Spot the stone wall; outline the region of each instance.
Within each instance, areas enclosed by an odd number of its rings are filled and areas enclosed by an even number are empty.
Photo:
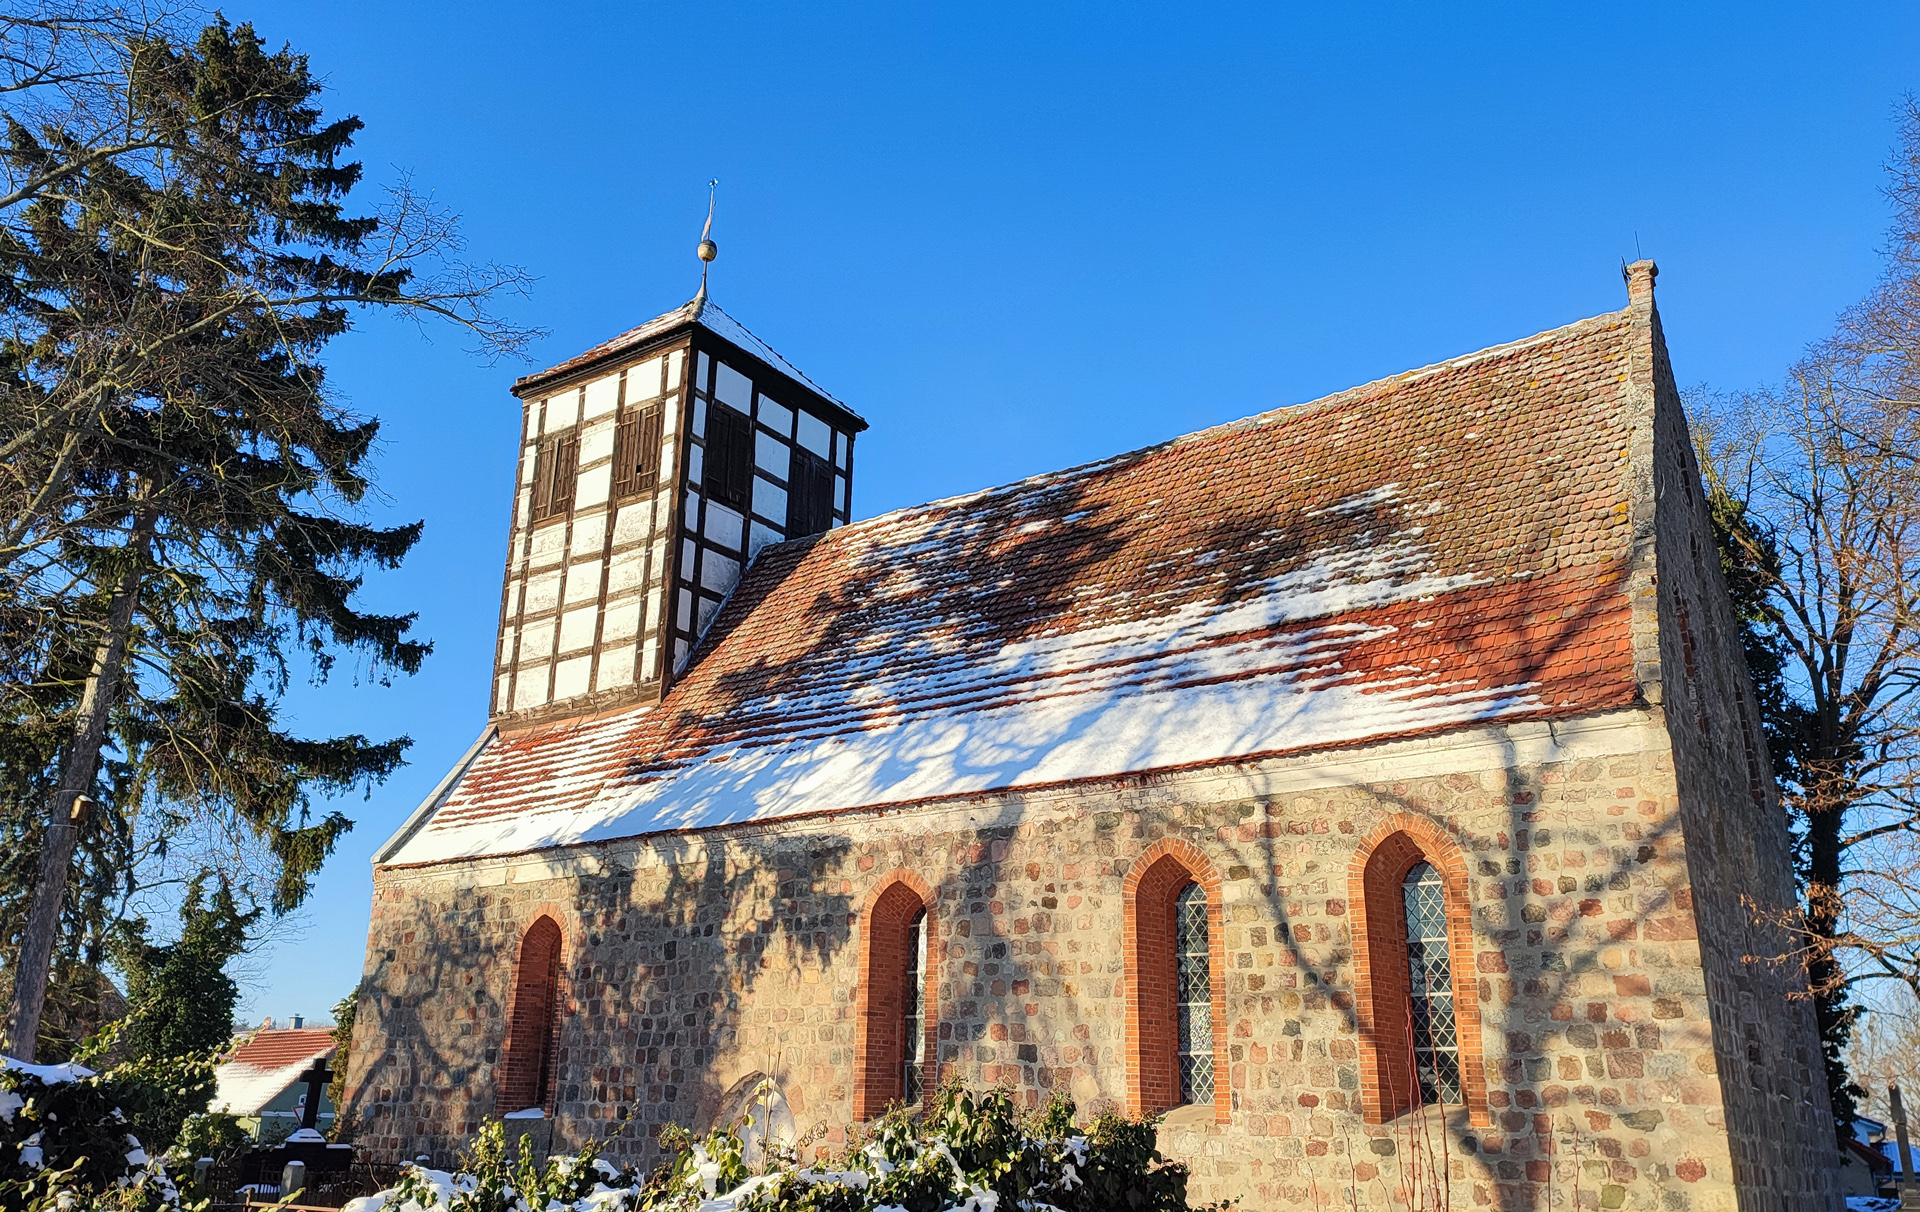
[[[1733,1209],[1736,1199],[1680,803],[1658,715],[1630,711],[1588,721],[1530,724],[1088,788],[670,835],[525,856],[379,872],[346,1112],[362,1145],[389,1157],[427,1153],[442,1160],[497,1109],[494,1091],[520,935],[544,913],[564,931],[555,1092],[556,1142],[573,1144],[631,1122],[606,1150],[615,1160],[650,1160],[665,1122],[704,1129],[742,1074],[773,1074],[803,1127],[824,1120],[834,1144],[848,1120],[856,1071],[860,907],[885,873],[906,867],[932,890],[941,945],[934,1008],[941,1073],[1016,1088],[1030,1105],[1064,1090],[1085,1109],[1127,1100],[1124,880],[1162,838],[1188,842],[1220,875],[1228,1122],[1180,1109],[1163,1130],[1163,1147],[1196,1167],[1195,1196],[1242,1195],[1250,1208],[1364,1205]],[[1465,863],[1486,1089],[1482,1120],[1415,1112],[1375,1126],[1365,1122],[1349,926],[1360,846],[1398,813],[1425,819],[1457,841]],[[1748,990],[1756,1022],[1783,1012]]]
[[[1791,841],[1770,766],[1756,703],[1720,570],[1699,470],[1653,306],[1651,265],[1633,293],[1636,324],[1653,332],[1645,361],[1633,370],[1651,417],[1651,497],[1640,509],[1656,518],[1660,683],[1676,772],[1714,1033],[1714,1047],[1726,1103],[1726,1126],[1745,1212],[1840,1208],[1839,1165],[1813,1008],[1801,963],[1781,917],[1795,902]]]

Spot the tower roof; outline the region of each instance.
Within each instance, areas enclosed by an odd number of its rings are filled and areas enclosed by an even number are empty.
[[[521,377],[513,383],[512,394],[524,398],[573,375],[614,360],[653,341],[687,328],[700,327],[729,343],[845,411],[863,429],[866,423],[844,404],[798,370],[794,365],[708,298],[697,297],[687,303],[540,372]]]
[[[746,573],[673,691],[659,706],[490,740],[382,854],[389,863],[432,862],[753,820],[892,806],[1311,752],[1489,724],[1591,715],[1640,703],[1628,576],[1634,558],[1640,371],[1660,339],[1649,309],[1633,308],[1071,470],[886,515],[765,550]]]

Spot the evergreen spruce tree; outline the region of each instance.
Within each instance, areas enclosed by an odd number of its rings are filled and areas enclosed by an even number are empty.
[[[58,952],[69,965],[97,957],[111,891],[128,892],[134,843],[155,828],[209,816],[260,839],[273,857],[272,887],[241,890],[278,914],[294,908],[349,821],[311,798],[379,781],[400,764],[407,739],[299,738],[281,724],[277,703],[301,657],[323,678],[343,653],[374,679],[415,671],[429,646],[411,635],[412,615],[361,611],[353,601],[366,569],[395,567],[419,537],[420,526],[376,527],[361,519],[377,425],[330,399],[317,355],[361,307],[437,315],[465,326],[490,352],[513,351],[529,336],[490,315],[487,299],[524,283],[517,271],[460,265],[455,225],[401,185],[376,214],[350,214],[344,201],[362,170],[345,158],[360,121],[324,118],[305,56],[268,49],[249,27],[218,21],[193,34],[104,14],[63,42],[20,17],[0,17],[14,66],[84,53],[86,71],[43,71],[36,79],[77,81],[49,101],[40,85],[1,90],[0,280],[0,748],[19,759],[0,780],[10,858],[0,863],[0,918],[13,976],[6,1046],[29,1060],[39,1046],[47,982]]]

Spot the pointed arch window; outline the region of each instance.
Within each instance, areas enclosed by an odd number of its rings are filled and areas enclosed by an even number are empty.
[[[1206,891],[1198,883],[1189,883],[1175,901],[1175,978],[1180,1101],[1188,1105],[1213,1102],[1214,1086],[1210,937]]]
[[[919,1103],[924,1093],[924,1070],[925,1034],[924,1003],[926,979],[926,913],[923,907],[915,916],[908,928],[906,970],[903,977],[902,1018],[901,1038],[903,1055],[901,1085],[903,1102],[912,1105]]]
[[[559,971],[561,963],[561,931],[551,917],[542,916],[524,934],[515,968],[514,987],[501,1078],[498,1085],[498,1108],[502,1113],[546,1107],[553,1084]]]
[[[1360,1030],[1362,1110],[1368,1123],[1384,1123],[1419,1107],[1464,1105],[1475,1126],[1490,1124],[1486,1095],[1466,864],[1458,844],[1430,821],[1412,814],[1396,814],[1356,851],[1351,876],[1355,978]]]
[[[857,1036],[853,1117],[860,1121],[875,1117],[895,1102],[910,1104],[920,1101],[932,1083],[931,1040],[937,1025],[933,999],[939,950],[931,889],[904,868],[882,879],[862,917],[860,980],[856,996]]]
[[[1212,1106],[1216,1123],[1230,1119],[1231,1093],[1216,1071],[1224,1051],[1223,939],[1219,880],[1211,865],[1192,844],[1170,839],[1149,849],[1126,878],[1124,889],[1128,1080],[1129,1097],[1136,1112],[1158,1113],[1180,1105]]]
[[[1463,1101],[1444,883],[1440,873],[1429,863],[1421,860],[1401,881],[1409,974],[1409,1013],[1415,1071],[1423,1103],[1457,1104]]]

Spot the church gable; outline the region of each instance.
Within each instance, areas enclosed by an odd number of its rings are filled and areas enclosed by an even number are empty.
[[[501,737],[482,751],[389,862],[418,863],[734,822],[1099,779],[1438,732],[1486,722],[1575,716],[1632,705],[1638,698],[1625,579],[1632,548],[1629,368],[1635,325],[1625,311],[1080,468],[880,517],[761,552],[664,701],[611,716]]]

